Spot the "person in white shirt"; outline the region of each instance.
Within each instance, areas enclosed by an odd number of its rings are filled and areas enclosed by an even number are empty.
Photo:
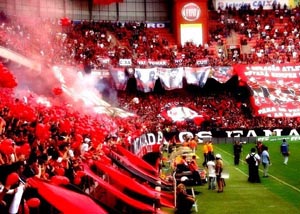
[[[214,156],[211,156],[209,160],[206,165],[208,173],[208,189],[210,189],[214,190],[216,187],[216,181],[215,164],[215,160]]]
[[[264,146],[263,151],[261,155],[261,159],[263,167],[263,177],[268,177],[268,172],[270,164],[270,156],[268,151],[268,147],[266,146]]]

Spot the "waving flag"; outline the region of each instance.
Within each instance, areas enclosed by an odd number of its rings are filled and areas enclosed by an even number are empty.
[[[167,105],[163,107],[159,115],[158,116],[168,122],[174,122],[172,123],[187,121],[192,121],[197,125],[201,125],[201,124],[205,119],[205,115],[201,114],[195,110],[187,106],[176,104],[167,104]]]

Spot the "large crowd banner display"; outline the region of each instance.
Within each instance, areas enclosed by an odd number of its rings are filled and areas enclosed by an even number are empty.
[[[177,43],[183,45],[188,42],[190,42],[196,45],[201,45],[205,44],[208,40],[208,14],[207,1],[199,0],[194,1],[182,0],[174,0],[174,4],[173,13],[174,14],[173,21],[173,27],[175,31],[175,35]]]

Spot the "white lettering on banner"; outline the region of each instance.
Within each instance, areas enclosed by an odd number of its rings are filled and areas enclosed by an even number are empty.
[[[183,59],[176,59],[173,61],[177,64],[179,64],[183,62]]]
[[[92,69],[91,71],[91,75],[98,76],[100,78],[106,78],[111,77],[110,73],[108,69]]]
[[[250,137],[257,137],[255,130],[248,130],[247,134],[245,136],[243,130],[234,130],[232,131],[224,131],[227,133],[227,137],[239,137],[243,136]],[[282,130],[283,129],[274,129],[272,135],[279,136],[281,136]],[[289,136],[299,136],[299,134],[297,130],[295,129],[291,129]],[[271,130],[263,130],[263,131],[267,136],[271,136],[270,134]]]
[[[279,72],[281,71],[281,67],[279,66],[274,65],[271,65],[267,66],[246,66],[246,69],[255,72],[253,71],[258,71],[258,72],[262,71],[271,72]]]
[[[267,108],[262,108],[258,110],[258,113],[262,115],[266,114],[270,117],[277,117],[275,118],[282,117],[299,117],[300,115],[300,110],[298,109],[289,109],[283,108],[269,107],[265,107]]]
[[[265,134],[265,136],[272,136],[274,132],[273,132],[270,130],[263,130],[263,131]]]
[[[282,68],[283,73],[284,72],[288,71],[292,71],[296,72],[300,71],[300,66],[285,66],[283,67]]]
[[[200,140],[206,139],[208,138],[212,138],[212,134],[211,131],[201,131],[197,133],[194,134],[198,136]],[[180,132],[178,137],[180,142],[183,142],[184,141],[183,137],[186,135],[189,136],[194,137],[193,133],[191,132],[185,131],[187,132]]]
[[[184,138],[182,138],[186,135],[189,136],[193,136],[193,133],[189,132],[180,132],[178,137],[180,142],[183,142],[184,140]]]
[[[161,147],[164,141],[164,137],[162,132],[158,132],[157,134],[151,133],[144,134],[137,138],[133,140],[132,144],[133,146],[133,150],[135,154],[141,157],[147,153],[154,151],[154,148],[159,148],[155,146]],[[186,135],[193,137],[196,135],[200,138],[200,143],[205,139],[211,139],[213,136],[211,131],[200,131],[194,134],[188,131],[178,133],[178,138],[180,142],[183,142],[183,136]],[[230,131],[225,131],[228,138],[241,137],[258,137],[257,134],[255,130],[246,130],[248,131],[240,130],[234,130]],[[268,129],[263,129],[265,130],[261,130],[265,135],[258,138],[258,140],[262,141],[266,141],[270,139],[269,137],[274,136],[278,137],[282,136],[283,129],[276,129],[272,130]],[[291,139],[296,140],[300,140],[299,132],[295,129],[291,129],[287,135],[285,132],[285,135],[291,136]]]
[[[137,62],[138,65],[147,65],[147,60],[143,59],[138,59]]]
[[[147,23],[147,28],[165,28],[166,24],[164,23]]]
[[[279,111],[282,112],[286,112],[287,110],[287,109],[280,107],[279,106]]]
[[[263,108],[258,111],[260,115],[261,114],[264,114],[272,112],[277,112],[277,109],[274,107],[266,107],[268,108]]]
[[[156,136],[154,133],[149,133],[141,135],[140,137],[133,140],[134,152],[136,154],[140,153],[146,149],[143,148],[147,148],[147,152],[151,152],[153,151],[152,147],[155,145],[162,145],[163,139],[163,134],[162,132],[158,132]]]
[[[249,130],[249,131],[246,136],[247,137],[257,137],[256,132],[253,130]]]
[[[169,24],[167,23],[159,22],[157,23],[153,22],[152,22],[145,23],[146,27],[149,28],[164,28]],[[127,22],[119,22],[117,23],[121,25],[121,27],[125,27],[125,26]]]
[[[164,140],[164,137],[162,132],[160,131],[156,134],[158,134],[157,137],[157,143],[162,145]]]
[[[293,129],[291,130],[289,135],[292,135],[299,136],[299,134],[296,129]]]
[[[300,70],[300,66],[282,66],[271,65],[267,66],[246,66],[246,70],[250,71],[248,72],[253,72],[254,75],[256,71],[260,73],[263,71],[267,72],[268,74],[270,71],[272,75],[273,73],[274,72],[281,72],[282,74],[286,74],[287,76],[292,75],[292,78],[294,78],[295,72],[299,72]],[[285,72],[294,72],[292,73],[287,73]],[[268,75],[267,73],[266,75]]]
[[[241,137],[242,134],[243,136],[243,131],[241,130],[235,130],[233,131],[226,131],[227,135],[227,137]],[[231,135],[234,134],[233,136]]]
[[[277,78],[297,78],[297,73],[283,73],[279,72],[281,73],[271,73],[271,76]]]
[[[149,60],[148,63],[149,65],[156,66],[166,66],[168,64],[167,60],[163,60],[155,61]]]
[[[207,65],[208,63],[208,59],[197,59],[196,61],[196,65]]]
[[[131,66],[132,64],[132,60],[130,59],[119,59],[119,65],[122,66]]]
[[[261,71],[256,71],[250,70],[244,73],[246,74],[244,75],[249,76],[258,76],[269,77],[270,76],[269,72],[265,71],[267,72]]]
[[[147,136],[148,145],[152,145],[156,143],[156,139],[154,134],[152,133],[148,133]]]
[[[294,136],[296,137],[291,137],[291,141],[299,141],[300,140],[300,136]]]
[[[107,58],[97,57],[97,59],[100,63],[105,64],[111,63],[110,62],[110,58]]]
[[[210,138],[212,137],[212,135],[211,131],[202,131],[195,134],[196,135],[201,139]]]
[[[275,136],[281,136],[281,134],[283,130],[281,129],[274,129],[273,131]]]

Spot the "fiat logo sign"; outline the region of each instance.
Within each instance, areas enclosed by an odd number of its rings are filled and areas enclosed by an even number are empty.
[[[197,4],[193,3],[189,3],[185,5],[184,5],[181,11],[182,16],[185,20],[189,21],[193,21],[197,20],[200,16],[200,8]]]

